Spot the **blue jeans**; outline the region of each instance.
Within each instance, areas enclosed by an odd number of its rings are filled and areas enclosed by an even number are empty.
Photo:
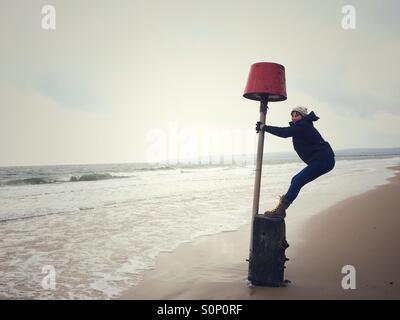
[[[335,158],[327,158],[329,159],[317,160],[311,161],[305,168],[298,173],[292,178],[290,187],[284,197],[291,202],[295,200],[299,193],[301,188],[308,183],[314,180],[324,174],[327,173],[333,169],[335,165]]]

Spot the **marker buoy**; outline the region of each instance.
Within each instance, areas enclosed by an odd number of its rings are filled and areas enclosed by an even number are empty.
[[[251,235],[249,255],[249,264],[248,279],[253,285],[266,286],[285,286],[287,282],[284,279],[285,262],[288,260],[285,255],[285,250],[289,246],[286,240],[286,227],[283,219],[274,219],[258,214],[262,166],[264,139],[264,131],[260,131],[258,139],[255,182],[254,187],[253,203],[251,227]],[[269,101],[274,102],[283,101],[287,99],[285,76],[285,67],[279,64],[268,62],[255,63],[251,66],[243,96],[248,99],[260,101],[260,122],[265,124],[266,117]]]

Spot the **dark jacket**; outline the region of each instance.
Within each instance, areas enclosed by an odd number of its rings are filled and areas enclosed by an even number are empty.
[[[318,120],[320,118],[312,111],[297,123],[289,122],[290,127],[281,127],[269,126],[267,125],[263,127],[264,130],[274,135],[285,138],[292,137],[293,145],[295,150],[301,159],[308,165],[313,160],[318,160],[327,159],[335,156],[335,155],[329,143],[324,140],[318,131],[313,125],[313,122]]]

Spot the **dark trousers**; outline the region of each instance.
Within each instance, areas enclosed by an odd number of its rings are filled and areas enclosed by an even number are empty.
[[[286,194],[285,193],[285,198],[291,202],[295,200],[299,193],[301,188],[308,183],[314,180],[324,174],[327,173],[333,169],[335,165],[335,158],[327,158],[329,159],[317,160],[311,161],[305,168],[298,173],[292,178],[290,186]]]

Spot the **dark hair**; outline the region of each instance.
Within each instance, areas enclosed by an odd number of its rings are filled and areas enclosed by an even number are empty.
[[[293,113],[297,113],[296,114],[301,116],[302,118],[303,116],[300,112],[296,111],[292,111],[291,113],[291,117]]]

